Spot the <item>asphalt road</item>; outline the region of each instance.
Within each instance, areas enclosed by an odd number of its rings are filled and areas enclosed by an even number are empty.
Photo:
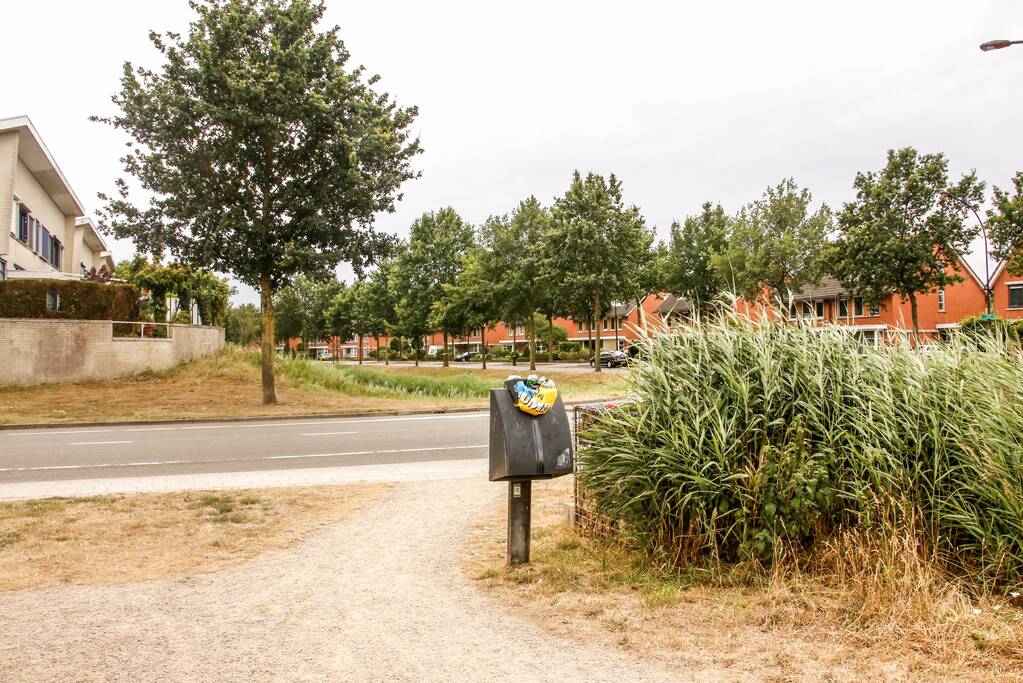
[[[484,458],[487,454],[489,426],[488,412],[416,416],[396,416],[157,425],[0,430],[0,484],[59,480],[206,473],[222,473]]]

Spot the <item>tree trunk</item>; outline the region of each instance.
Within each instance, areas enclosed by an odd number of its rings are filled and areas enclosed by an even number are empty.
[[[517,348],[517,323],[513,323],[513,337],[512,360],[512,365],[514,366],[518,363],[516,362]]]
[[[598,291],[594,296],[594,318],[596,322],[595,326],[595,341],[594,360],[595,372],[601,372],[600,353],[601,337],[600,339],[601,323],[600,295]]]
[[[272,285],[269,277],[265,276],[260,279],[261,299],[261,367],[262,389],[262,403],[268,405],[277,403],[274,372],[275,334],[275,314],[272,296]]]
[[[548,360],[553,361],[554,338],[553,325],[553,316],[550,314],[547,315],[548,331],[549,335],[547,353],[548,351]]]
[[[532,313],[531,313],[527,321],[528,346],[530,358],[530,370],[535,371],[536,369],[536,355],[535,322],[535,318]]]
[[[384,352],[385,365],[389,365],[389,359],[390,341],[387,341]],[[399,343],[399,352],[400,350],[400,341]],[[378,351],[379,353],[379,346]]]
[[[448,352],[448,347],[449,339],[448,334],[445,330],[443,333],[443,360],[442,367],[449,367]]]
[[[417,368],[419,365],[419,349],[422,344],[422,337],[417,337],[415,343],[413,343],[414,364]]]
[[[587,328],[587,346],[589,351],[593,352],[594,348],[593,343],[593,329],[592,320],[587,319],[585,323]]]
[[[919,336],[918,304],[918,303],[914,292],[910,292],[908,296],[910,301],[913,331],[913,336],[914,346],[919,346],[920,341]]]
[[[358,364],[361,365],[363,364],[363,334],[359,333],[358,336],[358,351],[357,349],[358,357]]]
[[[486,330],[486,324],[481,329],[481,351],[482,369],[485,370],[487,369],[487,363],[486,365],[487,357]]]

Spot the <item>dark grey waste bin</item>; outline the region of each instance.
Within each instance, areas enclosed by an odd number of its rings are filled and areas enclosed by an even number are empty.
[[[490,390],[490,468],[489,477],[491,481],[520,481],[536,479],[547,479],[569,474],[573,471],[573,457],[570,424],[560,395],[547,413],[537,416],[530,415],[518,409],[508,388]]]

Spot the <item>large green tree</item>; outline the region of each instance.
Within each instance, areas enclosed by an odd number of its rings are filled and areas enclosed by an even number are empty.
[[[554,204],[549,238],[544,241],[544,270],[555,275],[548,284],[571,311],[583,301],[588,301],[595,327],[595,371],[599,373],[600,329],[604,314],[614,301],[634,296],[643,289],[647,273],[646,265],[652,260],[653,231],[648,229],[638,207],[624,205],[621,182],[612,174],[609,178],[591,172],[584,178],[577,170],[568,189]]]
[[[438,319],[447,319],[450,325],[461,328],[466,333],[480,329],[483,370],[487,365],[487,331],[501,321],[503,312],[502,291],[499,285],[505,274],[493,268],[493,254],[480,246],[469,251],[464,258],[462,269],[456,277],[454,282],[443,285],[442,297],[434,304],[433,314]]]
[[[1023,274],[1023,172],[1017,172],[1012,181],[1014,190],[1010,193],[995,186],[993,193],[993,207],[988,210],[989,236],[992,242],[993,254],[1000,259],[1008,261],[1007,266],[1010,273],[1016,276]]]
[[[390,271],[394,266],[394,262],[389,260],[384,262],[366,278],[359,290],[359,297],[358,314],[365,318],[366,334],[371,335],[375,338],[378,355],[381,349],[379,337],[394,334],[395,309],[396,301],[395,293],[390,287]],[[384,345],[384,363],[389,365],[389,345]]]
[[[164,61],[157,71],[125,63],[119,92],[112,98],[120,113],[98,119],[126,132],[132,141],[123,162],[124,172],[147,192],[148,205],[137,205],[129,197],[127,180],[118,179],[119,197],[107,199],[103,224],[118,237],[132,238],[140,249],[152,253],[167,252],[186,263],[231,274],[260,291],[262,327],[262,382],[264,403],[276,403],[273,366],[275,330],[274,293],[301,273],[323,277],[343,261],[359,270],[386,250],[389,240],[371,230],[375,214],[393,209],[402,182],[416,176],[409,163],[421,148],[408,132],[417,110],[399,107],[385,94],[375,91],[376,76],[368,78],[361,67],[348,67],[349,54],[336,29],[318,30],[325,3],[315,0],[193,0],[196,16],[185,35],[150,33],[150,39]]]
[[[454,282],[462,266],[464,256],[474,244],[473,227],[463,220],[453,208],[448,207],[438,211],[425,213],[413,223],[407,245],[401,252],[396,261],[392,286],[398,293],[396,311],[400,327],[415,341],[434,331],[431,318],[434,304],[441,297],[444,285]],[[461,330],[441,327],[444,337],[444,365],[448,364],[448,337]],[[418,351],[415,360],[418,365]]]
[[[826,203],[812,211],[812,194],[805,188],[800,188],[793,179],[789,178],[766,190],[763,196],[742,209],[732,220],[727,247],[712,258],[717,275],[728,288],[749,298],[758,298],[764,286],[769,287],[775,296],[788,300],[788,292],[798,292],[805,284],[817,282],[822,275],[822,259],[828,237],[833,227],[833,213]]]
[[[502,319],[510,321],[522,321],[525,327],[530,359],[530,369],[535,371],[536,337],[535,312],[543,310],[557,314],[555,291],[545,286],[543,246],[551,225],[551,214],[535,197],[531,196],[519,204],[510,216],[491,217],[481,228],[481,241],[489,250],[487,256],[492,270],[501,274],[494,282],[499,291],[498,299],[502,302]]]
[[[980,226],[966,221],[970,210],[980,204],[984,186],[972,171],[953,184],[949,178],[947,160],[943,154],[920,154],[912,147],[897,150],[888,150],[886,166],[878,172],[859,172],[855,179],[856,200],[846,203],[839,217],[840,234],[829,250],[828,269],[848,289],[868,302],[877,305],[894,293],[910,303],[914,335],[919,333],[917,297],[961,280],[957,261],[960,255],[966,253]]]
[[[726,251],[728,243],[729,227],[729,218],[721,206],[705,202],[699,215],[687,217],[682,223],[674,222],[670,230],[670,238],[663,255],[662,284],[665,289],[675,295],[690,300],[696,310],[702,313],[708,312],[716,299],[727,289],[727,282],[719,269],[714,267],[714,260]]]
[[[227,341],[242,346],[248,346],[259,339],[260,333],[260,311],[254,304],[243,304],[229,308],[226,316],[225,331],[225,337]]]
[[[282,288],[275,294],[274,307],[279,319],[275,328],[278,341],[301,337],[303,350],[308,351],[310,342],[330,336],[331,328],[327,317],[328,309],[335,298],[346,291],[344,283],[333,279],[320,281],[300,275],[290,284]]]

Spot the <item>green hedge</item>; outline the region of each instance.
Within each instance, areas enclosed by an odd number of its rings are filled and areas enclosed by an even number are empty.
[[[0,318],[31,318],[134,321],[139,319],[139,293],[135,286],[82,281],[38,279],[24,280],[19,279],[0,282]],[[48,311],[48,294],[51,289],[56,290],[59,298],[57,311]]]

